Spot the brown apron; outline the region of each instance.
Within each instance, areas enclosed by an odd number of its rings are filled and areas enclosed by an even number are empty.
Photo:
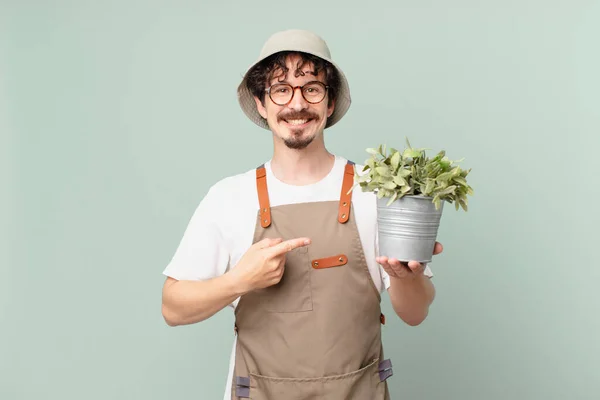
[[[287,253],[283,279],[276,285],[249,293],[241,297],[235,311],[237,339],[235,362],[231,399],[281,400],[307,400],[311,399],[346,400],[388,400],[389,394],[386,379],[392,375],[390,360],[384,360],[381,338],[381,324],[385,322],[380,307],[381,298],[369,272],[351,205],[351,194],[347,194],[353,183],[354,167],[352,162],[347,162],[339,201],[311,202],[270,207],[264,164],[256,169],[257,187],[260,207],[253,241],[257,242],[267,237],[289,239],[299,237],[311,237],[311,245]]]

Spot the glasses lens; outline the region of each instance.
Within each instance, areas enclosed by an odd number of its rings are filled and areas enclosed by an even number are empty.
[[[326,93],[326,89],[325,85],[319,82],[313,82],[304,86],[302,91],[304,97],[308,102],[313,103],[318,103],[324,99]]]
[[[318,103],[322,101],[326,94],[326,87],[323,83],[315,81],[317,82],[310,82],[302,87],[302,94],[305,100],[310,103]],[[294,90],[292,86],[288,84],[276,84],[270,87],[270,95],[271,99],[275,104],[284,105],[288,103],[292,98],[294,94]]]
[[[276,84],[271,87],[270,91],[270,95],[273,102],[280,105],[283,105],[287,103],[291,100],[293,94],[293,90],[291,86],[287,84]]]

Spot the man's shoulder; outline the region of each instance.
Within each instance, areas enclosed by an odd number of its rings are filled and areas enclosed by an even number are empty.
[[[215,181],[208,189],[202,203],[215,210],[220,209],[229,208],[231,213],[234,210],[243,210],[250,206],[254,206],[254,202],[256,190],[256,169],[252,168],[235,174],[223,177]]]
[[[210,186],[209,191],[212,195],[222,196],[225,195],[233,195],[247,190],[253,187],[256,178],[255,167],[239,173],[223,177],[219,179]]]

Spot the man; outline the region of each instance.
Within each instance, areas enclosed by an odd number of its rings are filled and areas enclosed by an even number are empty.
[[[274,34],[265,44],[258,61],[250,67],[238,89],[240,106],[251,121],[273,133],[273,158],[257,168],[223,179],[212,186],[193,215],[176,253],[164,272],[167,276],[163,293],[163,316],[170,326],[196,323],[205,320],[228,305],[234,308],[236,337],[224,399],[358,399],[381,400],[389,398],[387,379],[392,375],[391,361],[385,358],[381,341],[381,324],[385,322],[380,309],[381,293],[387,288],[395,313],[409,325],[417,325],[425,319],[434,296],[430,269],[414,261],[407,264],[377,254],[376,197],[371,193],[354,190],[348,193],[353,184],[354,165],[342,157],[329,153],[324,144],[324,129],[332,126],[342,118],[350,106],[349,86],[342,71],[332,60],[326,43],[312,32],[290,30]],[[443,247],[437,242],[434,254],[440,253]]]

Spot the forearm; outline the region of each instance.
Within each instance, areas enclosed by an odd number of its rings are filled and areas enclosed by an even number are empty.
[[[200,281],[180,280],[168,279],[163,288],[162,307],[162,313],[165,320],[169,326],[185,325],[200,322],[210,317],[231,303],[242,294],[234,277],[229,273],[212,279]]]
[[[396,313],[403,321],[412,326],[420,324],[427,316],[429,311],[429,307],[433,301],[435,294],[435,287],[428,276],[421,274],[412,279],[403,279],[394,277],[390,277],[391,281],[390,287],[388,291],[393,309]]]

